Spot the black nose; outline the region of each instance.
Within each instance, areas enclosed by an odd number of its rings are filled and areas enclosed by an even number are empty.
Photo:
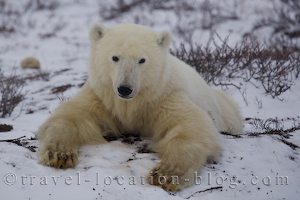
[[[121,85],[123,86],[118,87],[118,92],[121,97],[125,97],[129,96],[132,92],[133,91],[130,87],[126,85]]]

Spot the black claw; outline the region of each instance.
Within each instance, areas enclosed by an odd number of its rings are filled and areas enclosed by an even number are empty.
[[[50,150],[48,153],[49,160],[53,159],[54,157],[52,152]]]
[[[160,176],[158,175],[160,174],[156,171],[151,174],[154,178],[155,177]]]
[[[168,184],[170,184],[172,182],[172,178],[168,178],[166,182]]]
[[[63,154],[62,157],[62,159],[66,161],[66,159],[67,161],[69,156],[67,154]]]
[[[73,153],[69,158],[71,159],[72,163],[74,163],[74,158]]]

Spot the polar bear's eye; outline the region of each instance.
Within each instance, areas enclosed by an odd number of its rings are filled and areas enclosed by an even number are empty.
[[[141,64],[145,63],[146,59],[145,58],[141,58],[143,59],[140,59],[138,63]]]
[[[112,60],[115,62],[118,62],[119,60],[120,59],[116,56],[112,56]]]

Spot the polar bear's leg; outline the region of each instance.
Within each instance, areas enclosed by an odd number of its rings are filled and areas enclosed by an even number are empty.
[[[207,113],[182,96],[183,95],[174,95],[170,99],[160,107],[156,125],[155,124],[154,146],[154,150],[159,154],[161,161],[150,173],[147,179],[150,184],[163,186],[162,187],[169,191],[176,191],[188,186],[194,184],[195,172],[206,163],[207,159],[218,155],[220,150],[218,140],[218,132],[211,119]]]
[[[40,142],[39,155],[39,161],[43,164],[57,168],[65,168],[74,167],[78,160],[77,155],[79,146],[86,144],[93,144],[106,142],[102,135],[103,131],[117,132],[118,130],[111,117],[104,108],[101,103],[91,90],[91,89],[85,86],[78,95],[69,101],[62,104],[58,108],[46,122],[42,125],[38,131],[38,138]]]
[[[224,92],[219,90],[215,90],[216,98],[218,102],[220,109],[220,114],[225,126],[219,131],[222,131],[237,135],[242,133],[243,129],[244,120],[243,119],[240,110],[238,106],[230,96]]]

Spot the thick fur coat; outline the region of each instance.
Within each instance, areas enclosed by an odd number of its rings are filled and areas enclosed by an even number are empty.
[[[220,146],[217,132],[222,131],[238,134],[242,132],[243,122],[238,106],[228,95],[221,91],[210,88],[195,70],[169,53],[170,36],[167,32],[157,33],[143,26],[130,24],[124,24],[108,28],[101,25],[94,26],[90,32],[91,50],[89,72],[89,77],[87,82],[75,97],[59,106],[46,122],[41,126],[38,132],[38,137],[41,144],[39,153],[40,163],[57,168],[65,168],[74,167],[78,160],[78,147],[87,144],[97,144],[106,142],[103,136],[112,135],[119,135],[125,132],[139,133],[143,136],[153,138],[153,150],[158,153],[161,161],[149,174],[147,179],[150,184],[158,185],[169,191],[176,191],[193,184],[194,174],[209,159],[218,155],[220,151]]]

